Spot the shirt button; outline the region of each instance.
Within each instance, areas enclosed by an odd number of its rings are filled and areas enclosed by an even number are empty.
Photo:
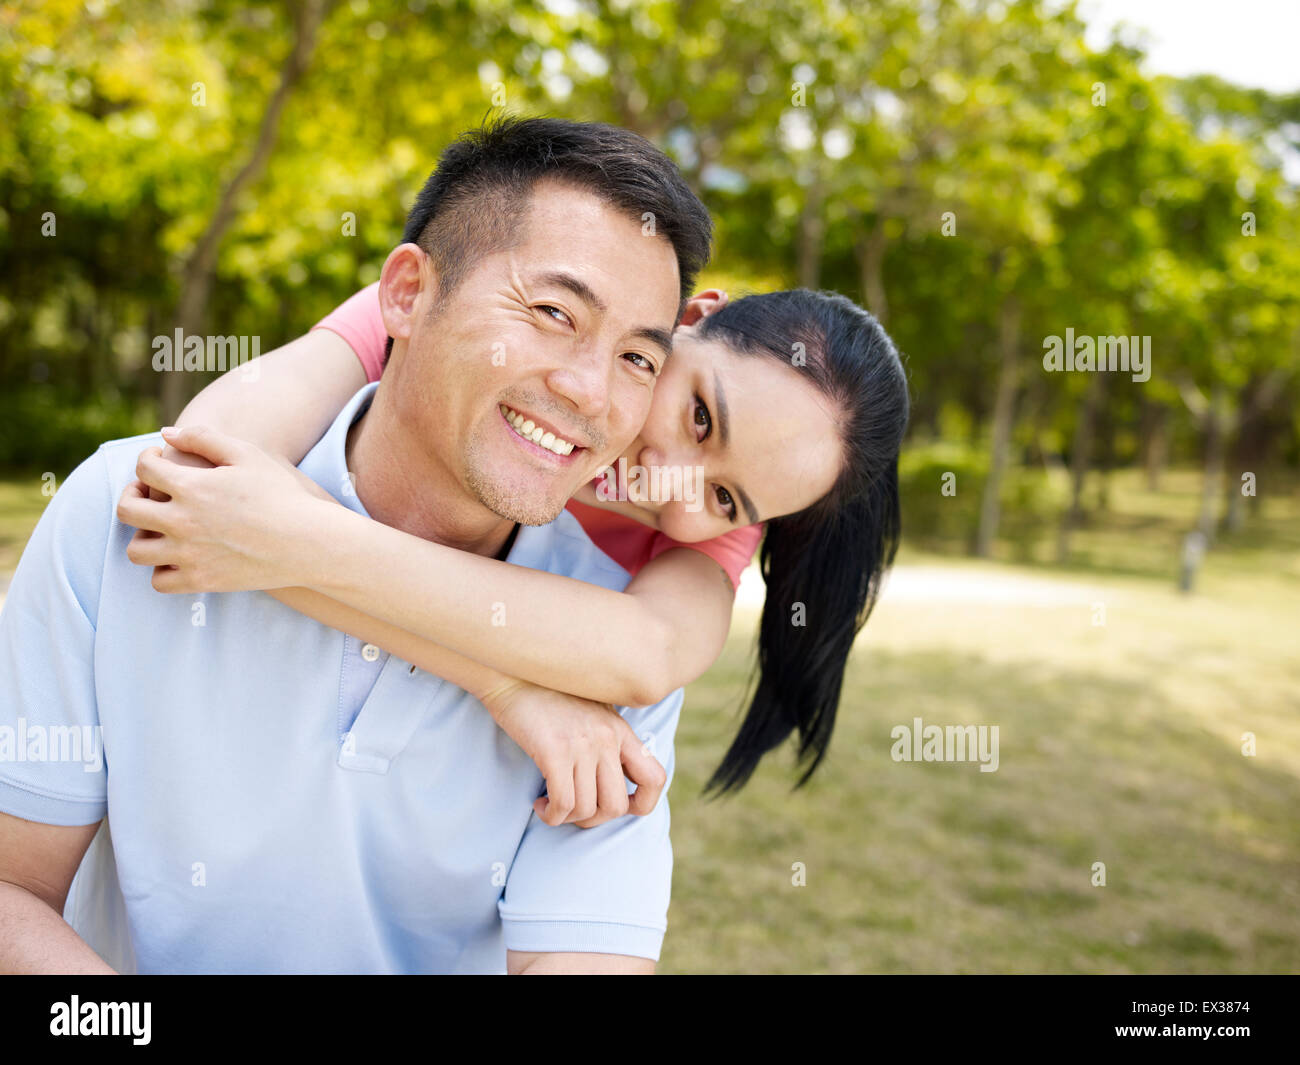
[[[364,659],[369,662],[375,662],[380,655],[380,650],[376,645],[368,643],[364,645],[361,652]]]

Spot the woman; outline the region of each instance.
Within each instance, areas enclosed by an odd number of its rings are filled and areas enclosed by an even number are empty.
[[[873,317],[840,295],[795,289],[729,301],[720,291],[703,292],[687,304],[640,435],[624,457],[632,466],[702,468],[706,499],[630,499],[618,477],[591,482],[568,505],[595,543],[634,575],[623,593],[436,545],[322,503],[267,455],[206,429],[164,430],[168,443],[217,463],[219,470],[181,470],[154,451],[141,455],[140,483],[124,493],[118,516],[141,529],[128,551],[133,561],[156,567],[155,588],[176,592],[264,589],[327,624],[375,643],[477,695],[545,774],[548,794],[535,808],[547,823],[597,824],[628,810],[615,737],[607,732],[589,743],[591,725],[608,705],[648,705],[701,675],[721,652],[729,625],[735,585],[766,527],[760,563],[768,591],[760,625],[756,689],[739,732],[705,790],[742,788],[764,754],[797,730],[804,784],[827,751],[850,646],[871,611],[899,538],[897,458],[909,406],[904,372],[892,342]],[[382,373],[386,339],[374,285],[351,298],[307,336],[258,360],[258,383],[236,380],[237,370],[206,388],[183,413],[180,423],[216,426],[296,465],[359,387]],[[484,625],[483,602],[510,603],[510,626]],[[549,303],[535,310],[548,326],[563,327],[565,308]],[[503,409],[508,424],[527,437],[535,429]],[[146,499],[149,488],[172,499],[162,504]]]

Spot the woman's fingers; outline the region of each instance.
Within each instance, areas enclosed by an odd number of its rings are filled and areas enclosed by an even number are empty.
[[[651,754],[647,745],[640,740],[629,725],[627,738],[622,749],[622,769],[633,783],[637,785],[636,790],[629,798],[628,813],[643,817],[654,809],[666,785],[667,775],[659,761]]]
[[[181,451],[201,456],[215,465],[230,465],[237,461],[245,444],[237,438],[210,427],[200,425],[183,427],[164,427],[161,432],[166,442]]]
[[[610,756],[602,759],[597,769],[596,783],[598,796],[598,809],[592,817],[574,822],[580,828],[591,828],[626,815],[629,811],[629,798],[627,790],[627,782],[616,754],[611,752]]]
[[[607,819],[615,819],[627,814],[629,807],[629,799],[627,784],[617,752],[610,752],[608,756],[602,759],[597,771],[597,780],[599,815]]]
[[[621,745],[617,748],[596,743],[585,748],[567,749],[540,763],[547,783],[547,795],[533,802],[539,818],[548,825],[572,824],[582,828],[591,828],[630,814],[640,816],[650,813],[656,807],[666,785],[666,772],[626,722],[620,719]],[[629,796],[627,788],[629,780],[635,785],[635,791]]]
[[[169,511],[166,503],[153,500],[149,497],[150,487],[138,481],[127,486],[120,497],[116,510],[116,516],[122,524],[131,526],[139,530],[166,533],[170,532]]]
[[[597,810],[597,762],[593,759],[584,758],[575,764],[574,775],[574,807],[566,819],[577,822],[593,817]]]
[[[560,765],[550,765],[542,767],[547,786],[547,795],[535,800],[534,808],[541,820],[548,825],[555,826],[562,824],[568,817],[573,808],[574,802],[573,786],[574,782],[572,763],[562,761]]]
[[[128,558],[132,563],[143,566],[156,567],[174,565],[176,561],[172,540],[165,536],[151,536],[143,531],[137,531],[128,544],[126,552]],[[154,504],[158,506],[165,506],[165,504]]]
[[[193,583],[185,571],[165,566],[155,567],[151,583],[154,589],[160,593],[175,594],[191,594],[197,591]]]
[[[185,471],[183,467],[164,458],[161,449],[153,446],[141,452],[137,460],[136,473],[138,479],[147,486],[165,493],[170,496],[176,496],[182,489],[185,482]]]

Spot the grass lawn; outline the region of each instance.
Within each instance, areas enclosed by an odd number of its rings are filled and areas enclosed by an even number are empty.
[[[43,483],[40,477],[32,475],[24,478],[0,479],[0,590],[6,585],[29,537],[49,499],[42,491]]]
[[[999,561],[980,563],[908,551],[855,650],[830,757],[808,787],[792,793],[789,752],[775,753],[739,797],[704,803],[698,793],[732,736],[749,658],[755,615],[739,608],[731,642],[717,665],[689,689],[679,733],[672,805],[676,872],[661,972],[1047,972],[1148,973],[1294,972],[1300,969],[1300,693],[1300,500],[1269,495],[1247,529],[1211,552],[1193,596],[1174,590],[1178,545],[1194,511],[1196,477],[1172,475],[1160,496],[1147,495],[1134,474],[1116,474],[1110,506],[1079,533],[1070,566],[1051,565],[1051,529],[1031,555],[999,545]],[[918,717],[926,724],[998,726],[1000,766],[983,774],[974,763],[894,762],[890,730]],[[0,587],[45,502],[35,481],[0,483]],[[1092,886],[1096,862],[1104,863],[1106,886]],[[1254,734],[1255,756],[1241,753],[1245,733]],[[793,864],[803,863],[806,884],[793,885]]]
[[[1082,557],[1066,568],[957,561],[903,551],[899,573],[855,647],[830,757],[808,787],[791,793],[790,754],[774,755],[740,796],[706,804],[698,793],[731,736],[751,644],[752,618],[738,617],[724,658],[687,692],[672,799],[676,878],[661,972],[992,972],[1153,973],[1294,972],[1300,969],[1300,550],[1300,508],[1294,498],[1268,498],[1256,525],[1209,556],[1196,595],[1179,595],[1173,584],[1187,498],[1142,496],[1134,476],[1116,487],[1112,509],[1078,538]],[[974,763],[894,762],[890,731],[916,717],[928,724],[999,726],[1000,767],[983,774]],[[986,585],[1032,591],[1000,601],[963,594]],[[945,579],[908,593],[904,577],[919,570]],[[1092,886],[1094,862],[1105,863],[1105,887]],[[1256,756],[1241,753],[1246,732],[1255,734]],[[796,861],[805,865],[805,886],[791,883]],[[1195,492],[1194,477],[1178,478],[1184,496]],[[1129,560],[1117,577],[1106,560]]]

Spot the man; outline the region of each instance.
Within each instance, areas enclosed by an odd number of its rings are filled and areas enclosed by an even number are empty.
[[[102,741],[100,764],[45,758],[0,760],[0,971],[111,972],[92,944],[119,967],[145,972],[653,972],[663,932],[672,869],[666,798],[650,813],[586,829],[544,826],[532,812],[541,774],[466,692],[296,613],[262,593],[162,597],[125,552],[133,530],[113,521],[113,507],[152,436],[108,443],[72,474],[49,505],[20,562],[0,622],[0,726],[71,731]],[[549,120],[508,120],[469,134],[448,148],[411,214],[405,241],[386,261],[379,291],[393,351],[382,381],[359,392],[299,468],[347,506],[401,529],[452,546],[621,589],[629,576],[595,548],[562,506],[572,493],[630,443],[645,417],[679,310],[709,252],[710,219],[669,161],[639,137],[611,127]],[[671,770],[681,693],[623,716]],[[577,446],[564,457],[523,442],[499,413],[504,404]]]

